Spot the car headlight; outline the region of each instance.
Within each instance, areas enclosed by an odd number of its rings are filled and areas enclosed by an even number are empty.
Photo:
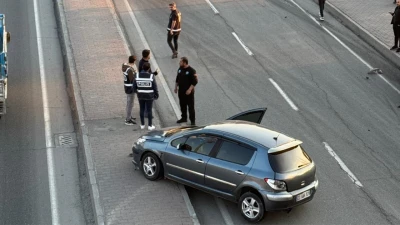
[[[268,178],[264,178],[264,180],[272,189],[281,191],[285,191],[286,189],[286,183],[283,181],[270,179]]]
[[[139,145],[143,144],[143,143],[147,140],[141,137],[137,140],[136,144]]]

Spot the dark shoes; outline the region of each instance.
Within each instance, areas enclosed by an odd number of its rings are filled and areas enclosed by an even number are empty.
[[[191,126],[196,126],[195,122],[191,122]]]
[[[182,118],[178,120],[177,123],[183,123],[187,122],[187,119],[184,119]]]
[[[399,47],[396,51],[396,52],[400,52],[400,48]]]
[[[172,59],[177,58],[178,52],[174,52],[172,56]]]
[[[399,48],[396,46],[394,46],[389,49],[391,50],[395,50]]]
[[[128,120],[125,120],[125,125],[132,126],[130,125],[134,125],[137,123],[133,120],[132,119]]]

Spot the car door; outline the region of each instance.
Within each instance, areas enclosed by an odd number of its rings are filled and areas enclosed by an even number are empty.
[[[218,140],[217,138],[204,134],[193,134],[185,136],[172,140],[168,147],[168,152],[165,158],[166,171],[168,177],[192,184],[197,185],[204,185],[204,174],[206,165],[210,158],[209,154],[215,145]]]
[[[227,119],[228,120],[240,120],[245,121],[252,122],[260,124],[267,109],[268,108],[256,108],[258,109],[249,110],[235,115]]]
[[[255,156],[256,152],[256,148],[242,143],[230,140],[224,139],[220,139],[217,145],[219,149],[215,149],[211,155],[212,156],[207,165],[205,173],[205,185],[219,192],[223,192],[224,195],[231,195],[237,187],[243,180],[249,172],[254,161]]]

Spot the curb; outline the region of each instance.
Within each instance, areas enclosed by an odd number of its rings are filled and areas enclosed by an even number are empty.
[[[326,1],[325,7],[331,15],[337,19],[354,33],[370,45],[376,50],[384,57],[394,64],[398,67],[400,67],[400,56],[392,51],[390,51],[388,46],[374,36],[368,31],[348,16],[342,11],[328,1]],[[318,0],[313,1],[318,4]]]
[[[84,151],[85,164],[86,168],[86,173],[89,177],[89,185],[92,207],[94,214],[96,224],[101,225],[105,225],[105,219],[103,210],[100,199],[99,190],[96,178],[96,171],[94,166],[92,153],[88,135],[88,128],[85,123],[83,100],[80,93],[80,88],[74,59],[73,58],[73,52],[70,41],[64,10],[63,0],[53,0],[56,20],[59,29],[58,30],[63,57],[64,65],[64,70],[67,80],[67,89],[70,100],[71,108],[74,121],[75,130],[76,130],[78,134],[77,136],[79,144],[79,149]]]

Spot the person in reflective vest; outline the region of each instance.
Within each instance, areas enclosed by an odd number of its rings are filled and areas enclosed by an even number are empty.
[[[134,89],[137,95],[139,101],[140,109],[140,117],[141,123],[140,128],[145,129],[144,114],[146,108],[148,112],[148,130],[154,130],[155,126],[152,123],[152,112],[153,100],[158,98],[158,90],[157,85],[154,74],[150,74],[150,64],[146,62],[143,65],[143,69],[136,77],[134,84]]]
[[[133,84],[135,80],[135,77],[137,73],[135,62],[136,61],[136,57],[134,55],[130,55],[128,59],[128,63],[126,63],[122,64],[122,69],[124,81],[124,89],[127,96],[126,112],[125,125],[132,125],[136,124],[135,120],[136,119],[132,117],[132,109],[134,105],[134,101],[135,93],[133,89]]]

